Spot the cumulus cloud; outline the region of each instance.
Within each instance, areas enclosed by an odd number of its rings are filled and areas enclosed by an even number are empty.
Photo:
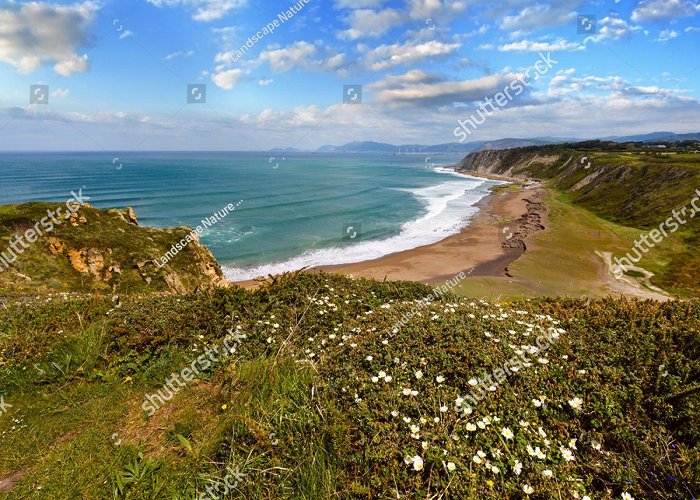
[[[629,37],[633,32],[640,29],[639,27],[630,25],[623,19],[614,14],[603,19],[598,22],[598,30],[596,34],[585,39],[588,41],[601,42],[609,40],[618,40]]]
[[[226,90],[232,90],[245,75],[242,69],[235,68],[237,69],[221,70],[212,73],[211,78],[215,85]]]
[[[552,27],[566,25],[570,23],[577,17],[577,13],[571,9],[568,1],[562,4],[537,4],[526,7],[515,15],[503,17],[500,26],[501,29],[512,32],[514,36],[539,30],[548,27]]]
[[[258,59],[262,62],[267,62],[273,70],[280,72],[288,71],[294,67],[302,64],[312,57],[316,55],[317,49],[314,44],[304,41],[298,41],[288,47],[264,50],[260,55]]]
[[[227,15],[230,11],[245,6],[248,0],[146,0],[150,3],[158,7],[174,7],[182,5],[189,9],[194,9],[193,19],[202,22],[208,22],[220,19]]]
[[[428,57],[446,55],[451,53],[458,49],[461,45],[457,43],[452,44],[448,44],[433,40],[425,43],[420,43],[408,42],[404,44],[381,45],[373,49],[366,54],[365,61],[372,70],[379,71],[387,69],[395,66],[411,64]]]
[[[634,10],[632,14],[631,19],[636,22],[655,21],[691,16],[700,13],[700,2],[689,0],[649,0],[641,2]]]
[[[7,6],[0,8],[0,60],[13,66],[22,73],[30,73],[46,63],[53,63],[54,71],[63,76],[68,76],[76,72],[86,72],[89,66],[87,54],[78,54],[78,50],[88,45],[89,31],[98,8],[97,4],[90,1],[68,5],[61,5],[39,2],[21,4],[11,3]]]
[[[347,30],[340,32],[339,36],[344,39],[351,40],[355,40],[364,37],[379,37],[391,29],[404,23],[406,19],[403,13],[394,9],[388,9],[377,11],[369,9],[359,9],[351,12],[348,16],[346,20],[349,26]]]
[[[664,29],[659,35],[656,41],[661,42],[665,42],[674,39],[678,37],[678,33],[674,30]]]

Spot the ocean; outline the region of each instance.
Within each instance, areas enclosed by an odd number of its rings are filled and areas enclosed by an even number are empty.
[[[458,163],[462,155],[390,155],[368,154],[255,153],[116,153],[0,153],[0,204],[18,203],[37,200],[63,202],[80,189],[90,198],[89,203],[98,208],[133,207],[141,225],[157,227],[195,226],[229,204],[241,203],[233,212],[206,230],[201,238],[220,262],[228,279],[240,280],[312,266],[340,264],[363,261],[433,243],[458,232],[477,211],[472,205],[488,194],[488,189],[499,182],[455,174],[444,167]]]

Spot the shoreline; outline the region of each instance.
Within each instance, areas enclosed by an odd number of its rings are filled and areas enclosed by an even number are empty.
[[[323,272],[336,273],[380,280],[403,281],[414,281],[432,285],[448,281],[462,272],[470,276],[507,276],[507,267],[527,251],[525,242],[530,234],[544,229],[545,208],[542,202],[543,187],[538,183],[529,183],[524,186],[500,188],[494,188],[491,193],[471,206],[480,209],[458,233],[435,243],[387,255],[376,259],[353,263],[309,268],[304,272]],[[245,288],[255,288],[259,283],[255,280],[231,282]],[[483,175],[468,173],[475,177],[488,178]]]

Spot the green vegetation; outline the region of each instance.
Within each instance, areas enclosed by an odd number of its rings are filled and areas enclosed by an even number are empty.
[[[161,257],[190,232],[189,228],[164,229],[144,228],[129,220],[129,211],[111,210],[105,212],[86,205],[81,207],[72,220],[66,220],[25,249],[7,271],[0,262],[0,295],[18,297],[39,293],[144,293],[193,290],[199,287],[212,287],[223,281],[220,268],[208,250],[197,242],[189,244],[163,267],[158,267],[153,260]],[[48,215],[47,211],[56,209],[61,204],[36,202],[17,205],[0,206],[0,251],[8,255],[9,244],[15,234],[23,234]]]
[[[532,498],[619,498],[624,491],[638,498],[689,498],[700,490],[700,417],[700,302],[655,303],[626,300],[539,300],[500,305],[451,296],[439,298],[399,330],[393,326],[430,291],[420,284],[354,280],[330,274],[283,276],[253,292],[235,288],[176,295],[132,296],[116,309],[108,298],[45,299],[29,304],[7,304],[0,313],[0,393],[12,407],[0,418],[0,480],[13,476],[18,480],[3,498],[193,498],[235,471],[243,475],[228,498],[494,498],[522,498],[524,485],[533,488]],[[165,378],[187,366],[208,347],[219,345],[229,329],[245,334],[235,351],[181,389],[150,418],[142,408],[144,397],[161,389]],[[519,351],[531,362],[497,384],[469,414],[463,399],[475,390],[468,382],[490,373]],[[552,347],[535,352],[538,335],[550,334]]]
[[[630,229],[619,232],[628,234],[624,245],[615,256],[622,257],[629,251],[641,234],[658,227],[673,215],[673,210],[691,209],[690,203],[700,189],[700,148],[697,142],[691,141],[674,144],[660,144],[666,147],[660,150],[656,144],[634,143],[622,144],[597,141],[579,143],[530,147],[494,152],[471,153],[463,163],[467,171],[482,158],[488,158],[488,168],[481,167],[479,171],[497,174],[510,172],[514,175],[532,177],[546,181],[565,202],[575,207],[582,208],[602,219]],[[700,254],[696,251],[700,238],[700,217],[685,217],[687,223],[644,256],[639,265],[655,273],[652,283],[680,297],[700,297]],[[590,162],[590,168],[584,168]]]

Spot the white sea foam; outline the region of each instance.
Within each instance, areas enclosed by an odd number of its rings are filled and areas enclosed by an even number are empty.
[[[478,211],[473,205],[489,193],[484,184],[493,185],[493,182],[456,173],[445,168],[443,173],[461,177],[438,185],[415,189],[403,189],[417,198],[424,206],[424,212],[419,218],[403,224],[399,234],[395,236],[379,240],[360,241],[344,246],[312,250],[287,260],[248,268],[239,268],[228,266],[223,266],[224,273],[229,280],[240,281],[271,274],[277,274],[302,268],[360,262],[379,258],[390,254],[431,244],[458,233]]]

